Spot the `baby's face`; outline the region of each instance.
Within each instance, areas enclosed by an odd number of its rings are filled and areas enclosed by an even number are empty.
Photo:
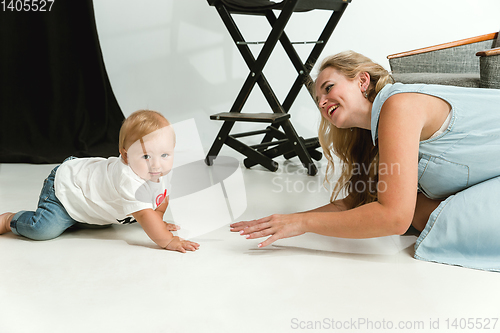
[[[127,156],[126,160],[131,169],[142,179],[158,182],[160,177],[169,173],[172,169],[174,154],[175,139],[173,130],[171,126],[166,126],[145,136],[131,145],[126,152]]]

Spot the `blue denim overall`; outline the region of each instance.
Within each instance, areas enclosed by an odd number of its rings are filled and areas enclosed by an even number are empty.
[[[383,104],[390,96],[400,93],[420,93],[438,97],[450,104],[452,116],[448,127],[440,136],[420,142],[419,149],[418,180],[419,191],[430,199],[445,199],[431,214],[426,226],[415,243],[415,258],[423,260],[485,270],[500,271],[500,89],[483,89],[433,85],[413,84],[408,85],[398,83],[384,87],[373,102],[371,124],[373,143],[378,137],[378,124],[380,112]]]

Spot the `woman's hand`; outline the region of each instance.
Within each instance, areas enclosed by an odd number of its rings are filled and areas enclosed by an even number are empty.
[[[185,240],[175,235],[165,248],[168,250],[177,251],[184,253],[188,250],[189,251],[195,251],[199,248],[199,244],[197,243]]]
[[[287,214],[285,215],[276,214],[256,220],[239,222],[230,225],[232,232],[237,232],[249,239],[271,236],[263,242],[258,245],[260,247],[264,247],[274,242],[279,239],[292,237],[304,234],[306,232],[305,227],[305,218],[304,214]]]

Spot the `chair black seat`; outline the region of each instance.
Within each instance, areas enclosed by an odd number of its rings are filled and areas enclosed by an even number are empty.
[[[273,9],[279,10],[282,9],[286,1],[254,0],[221,0],[227,6],[230,11],[243,13],[248,12],[262,12],[266,10]],[[340,9],[342,4],[351,2],[351,0],[300,0],[294,10],[296,12],[313,10],[313,9],[338,10]],[[209,5],[214,5],[216,1],[214,0],[209,0]]]

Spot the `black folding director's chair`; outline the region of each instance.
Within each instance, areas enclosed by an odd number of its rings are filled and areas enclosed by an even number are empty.
[[[225,121],[205,159],[206,165],[212,165],[224,143],[247,157],[244,161],[244,165],[248,168],[259,164],[271,171],[276,171],[279,165],[272,159],[282,155],[286,158],[298,156],[310,176],[317,174],[317,168],[312,159],[320,160],[323,154],[315,149],[319,147],[319,142],[317,138],[305,139],[299,137],[291,123],[289,111],[303,85],[312,81],[309,74],[351,0],[284,0],[278,3],[267,0],[208,0],[209,4],[215,7],[250,70],[248,75],[236,99],[229,112],[224,112],[212,115],[211,119]],[[280,103],[265,77],[262,71],[278,41],[280,42],[298,73],[297,77],[284,101]],[[285,27],[294,12],[314,10],[313,9],[331,10],[332,14],[317,41],[301,42],[291,42],[284,31]],[[266,42],[246,42],[232,17],[233,14],[254,15],[262,15],[266,17],[272,28]],[[274,113],[240,113],[256,82],[260,88]],[[229,133],[236,121],[259,122],[270,124],[266,129],[234,134]],[[307,60],[303,63],[292,44],[311,43],[315,44]],[[238,138],[265,134],[261,144],[249,146],[242,142]],[[256,60],[248,44],[264,44]],[[277,18],[273,10],[281,10],[280,14]]]

